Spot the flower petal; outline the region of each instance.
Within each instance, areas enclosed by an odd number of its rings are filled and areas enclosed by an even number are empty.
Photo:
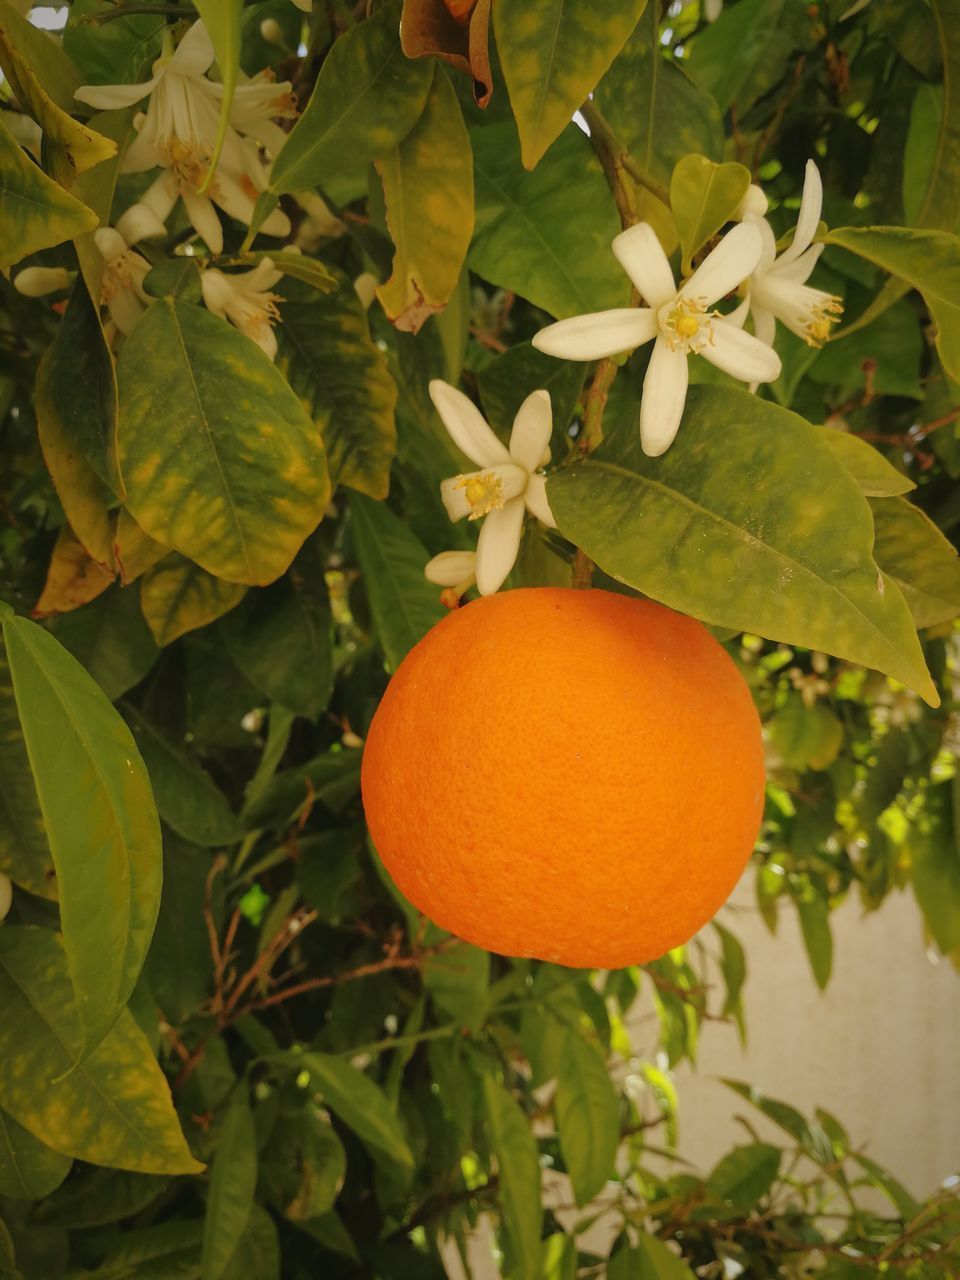
[[[166,228],[152,208],[141,202],[133,204],[118,220],[117,229],[127,244],[132,245],[143,239],[166,235]]]
[[[523,402],[515,418],[510,439],[509,451],[514,461],[528,472],[533,472],[542,464],[552,431],[552,412],[549,392],[543,388],[531,393]]]
[[[482,468],[512,461],[510,453],[493,432],[474,403],[461,391],[440,379],[433,379],[429,385],[430,397],[443,423],[454,442],[466,456]]]
[[[798,257],[784,262],[782,257],[775,265],[773,272],[777,277],[801,284],[806,283],[816,264],[826,247],[823,243],[813,245]]]
[[[214,61],[215,53],[212,41],[203,22],[199,19],[187,31],[168,64],[170,69],[184,76],[195,77],[203,76]]]
[[[754,325],[754,332],[757,340],[771,347],[775,337],[776,323],[773,313],[760,306],[752,305],[751,309]]]
[[[764,218],[748,215],[744,220],[755,226],[761,235],[762,241],[761,257],[756,268],[756,274],[761,274],[773,268],[776,258],[776,238],[770,225]]]
[[[130,334],[137,323],[145,308],[133,292],[128,289],[119,289],[107,303],[110,316],[119,331],[126,336]]]
[[[527,508],[536,518],[549,528],[557,528],[556,521],[550,508],[546,493],[546,478],[539,474],[533,474],[530,478],[524,494],[524,501]]]
[[[501,509],[491,512],[485,519],[479,535],[477,551],[477,587],[481,595],[494,594],[502,585],[515,563],[519,548],[525,509],[522,499],[517,499],[509,502]]]
[[[645,308],[621,308],[562,320],[546,327],[533,336],[532,345],[537,349],[551,355],[570,360],[588,361],[602,358],[630,350],[654,338],[658,330],[655,311]]]
[[[688,384],[687,354],[680,350],[672,350],[664,337],[658,337],[645,375],[640,414],[640,432],[643,451],[649,456],[658,456],[667,450],[675,438],[682,416]]]
[[[135,104],[151,93],[158,83],[159,77],[154,77],[148,81],[131,85],[89,85],[80,87],[73,93],[76,100],[99,110],[106,110],[126,108]]]
[[[615,255],[646,303],[655,310],[675,296],[677,288],[668,259],[652,226],[646,223],[639,223],[618,235],[611,246]]]
[[[424,568],[424,575],[430,583],[443,587],[454,587],[476,576],[476,551],[447,551],[434,556]]]
[[[775,380],[781,373],[781,360],[773,348],[741,329],[718,320],[713,323],[713,344],[706,344],[699,353],[716,367],[738,379],[747,382],[765,382]]]
[[[211,200],[189,188],[183,188],[182,193],[185,208],[190,222],[214,256],[219,256],[223,250],[223,238],[222,227]]]
[[[455,522],[468,516],[471,512],[471,507],[462,484],[463,476],[456,476],[442,480],[440,487],[441,497],[448,516],[451,521]]]
[[[724,322],[740,328],[744,327],[750,308],[750,296],[749,291],[735,309],[723,316]]]
[[[679,297],[696,299],[709,306],[738,286],[754,271],[760,260],[763,244],[761,233],[753,223],[749,221],[741,223],[730,230],[680,289]]]
[[[798,258],[811,244],[820,221],[823,193],[822,182],[818,167],[813,160],[808,160],[806,165],[804,185],[794,238],[790,246],[780,255],[779,263],[786,263]]]
[[[751,184],[744,195],[733,215],[734,220],[742,220],[748,216],[762,217],[768,212],[769,202],[758,184]]]

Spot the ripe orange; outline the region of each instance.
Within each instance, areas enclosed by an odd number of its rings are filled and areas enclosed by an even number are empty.
[[[748,688],[728,655],[700,623],[652,602],[598,590],[517,589],[481,599],[449,614],[406,656],[394,675],[371,725],[363,756],[362,787],[367,820],[375,846],[399,888],[427,917],[458,936],[489,950],[580,967],[615,968],[652,959],[689,939],[723,905],[750,856],[762,816],[764,777],[760,724]]]

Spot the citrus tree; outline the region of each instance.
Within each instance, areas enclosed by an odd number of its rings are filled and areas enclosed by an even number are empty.
[[[732,1081],[731,1109],[748,1101],[781,1135],[737,1145],[712,1171],[676,1164],[677,1100],[670,1068],[694,1057],[702,1023],[729,1018],[742,1027],[748,956],[716,909],[749,853],[760,817],[757,761],[729,749],[765,728],[766,809],[753,853],[759,906],[770,924],[796,910],[817,983],[831,974],[831,909],[851,893],[869,910],[895,890],[918,902],[918,931],[955,963],[960,956],[960,860],[954,818],[960,520],[960,4],[958,0],[196,0],[197,5],[76,0],[65,11],[0,0],[0,1277],[184,1280],[441,1276],[482,1217],[509,1280],[955,1276],[960,1265],[960,1208],[954,1190],[919,1201],[827,1112],[798,1114],[789,1104]],[[427,633],[465,637],[409,680],[401,734],[379,728],[363,786],[383,856],[416,899],[417,875],[458,905],[436,923],[398,890],[367,831],[360,791],[364,743],[390,676]],[[553,805],[521,799],[553,764],[535,751],[557,740],[557,707],[584,753],[601,738],[577,825],[557,839],[571,763],[557,761]],[[585,600],[543,679],[544,617],[531,603],[479,678],[481,617],[507,617],[499,601]],[[575,919],[589,895],[590,941],[624,936],[622,904],[672,926],[626,928],[627,950],[547,950],[524,922]],[[741,795],[744,816],[728,876],[705,894],[712,839]],[[740,718],[721,752],[711,729],[728,685]],[[667,677],[622,646],[663,635]],[[616,690],[655,692],[642,736]],[[455,742],[458,769],[478,768],[473,800],[446,784]],[[636,892],[643,849],[656,848],[656,898]],[[436,838],[419,840],[410,805],[436,806]],[[602,1212],[612,1244],[599,1255],[582,1231]],[[600,611],[613,625],[609,647],[577,620]],[[652,993],[655,1027],[630,1022],[641,989]],[[480,849],[465,865],[437,861],[437,848]],[[624,761],[656,792],[619,784]],[[558,1197],[543,1197],[543,1174],[563,1175]],[[702,849],[681,808],[696,802]]]

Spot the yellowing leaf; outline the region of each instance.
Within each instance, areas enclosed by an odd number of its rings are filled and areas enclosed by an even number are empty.
[[[389,488],[391,466],[396,450],[395,408],[398,394],[384,355],[371,338],[366,314],[347,278],[337,276],[340,286],[335,293],[323,295],[291,285],[285,287],[285,300],[281,305],[278,366],[308,411],[319,430],[327,456],[332,484],[343,484],[375,498],[385,498]]]
[[[108,491],[86,460],[63,424],[49,389],[50,354],[48,350],[41,361],[38,371],[35,402],[38,436],[43,457],[66,516],[79,542],[96,563],[106,570],[112,570],[114,565],[113,542],[113,521],[106,503]]]
[[[123,586],[128,585],[171,553],[171,549],[158,542],[145,533],[125,508],[121,508],[118,514],[113,546],[113,553]]]
[[[646,0],[607,0],[601,5],[592,0],[539,0],[534,5],[527,0],[498,0],[493,9],[497,47],[521,141],[523,165],[532,170],[606,72],[631,35],[646,6]]]
[[[456,96],[444,71],[438,67],[420,120],[396,148],[381,159],[377,166],[384,184],[388,228],[397,248],[390,279],[378,288],[377,295],[389,319],[400,330],[416,333],[431,314],[444,308],[456,288],[472,234],[474,222],[473,165],[470,143]]]
[[[903,497],[895,496],[872,501],[876,535],[874,555],[879,566],[897,583],[910,609],[917,627],[922,628],[940,625],[960,616],[960,560],[954,547],[923,511]]]
[[[257,346],[220,318],[196,306],[168,298],[153,303],[124,344],[117,369],[120,393],[120,456],[130,513],[147,534],[197,563],[210,574],[230,582],[263,585],[282,575],[324,512],[330,491],[323,445],[316,427],[279,371]]]
[[[113,580],[113,574],[108,572],[92,558],[75,536],[69,526],[63,525],[59,531],[48,568],[44,588],[31,614],[37,619],[53,614],[68,612],[94,600],[108,588]]]
[[[234,607],[247,592],[244,586],[216,578],[185,558],[172,555],[158,565],[146,572],[141,583],[140,595],[142,612],[158,645],[166,645],[185,633],[203,626],[217,619]]]
[[[203,1170],[189,1153],[173,1108],[169,1088],[144,1035],[126,1010],[96,1052],[72,1069],[81,1036],[73,1006],[62,945],[56,933],[41,928],[7,927],[0,932],[0,1005],[5,1011],[0,1023],[0,1103],[23,1127],[54,1150],[94,1164],[148,1173],[187,1174]]]
[[[932,705],[939,703],[906,603],[896,583],[880,573],[873,557],[873,523],[867,501],[809,424],[797,416],[736,388],[691,387],[676,443],[660,458],[649,458],[641,452],[638,432],[628,431],[609,438],[591,458],[547,479],[548,499],[561,531],[607,572],[669,606],[711,623],[830,653],[882,670],[916,689]]]
[[[43,84],[29,57],[30,48],[36,45],[38,34],[44,41],[49,38],[39,33],[9,5],[0,1],[0,64],[19,102],[43,130],[45,144],[49,149],[53,171],[58,180],[69,186],[76,175],[117,153],[116,143],[75,120],[56,100],[65,88],[63,62],[72,67],[65,55],[47,66],[48,83]]]
[[[63,242],[95,227],[98,220],[96,214],[65,191],[42,171],[14,140],[0,119],[0,269],[4,270],[30,254]]]

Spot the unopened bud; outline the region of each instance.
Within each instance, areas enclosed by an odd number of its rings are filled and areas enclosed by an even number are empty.
[[[271,17],[263,20],[260,24],[260,33],[262,38],[268,43],[279,45],[284,44],[284,38],[282,29],[279,23],[276,19]]]
[[[25,296],[36,298],[70,288],[75,274],[64,268],[28,267],[18,273],[13,282],[16,290]]]

